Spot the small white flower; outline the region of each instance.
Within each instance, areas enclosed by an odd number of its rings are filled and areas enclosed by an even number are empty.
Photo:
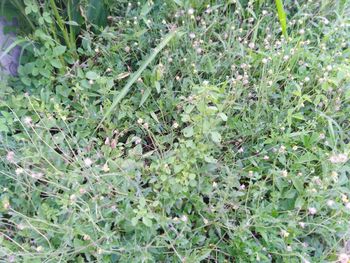
[[[193,15],[194,13],[194,9],[192,8],[191,7],[188,11],[189,16],[190,15]]]
[[[77,197],[75,194],[72,194],[72,196],[71,194],[69,198],[71,202],[72,202],[76,201]]]
[[[281,173],[281,174],[283,177],[287,177],[288,175],[288,171],[287,170],[283,170]]]
[[[250,49],[254,49],[255,48],[255,44],[251,42],[252,43],[248,43],[250,44],[248,45]]]
[[[181,217],[181,221],[186,222],[188,221],[188,217],[186,215],[182,215]]]
[[[317,213],[317,209],[314,207],[310,207],[309,209],[308,207],[308,212],[312,215],[316,214]]]
[[[175,130],[176,129],[179,127],[179,124],[176,122],[174,122],[172,126]]]
[[[141,118],[140,117],[137,121],[137,122],[140,126],[143,122],[143,119]]]
[[[90,167],[92,165],[93,161],[89,158],[85,158],[84,161],[85,166]]]
[[[16,162],[14,161],[15,153],[13,151],[9,151],[8,153],[7,151],[6,159],[8,162],[12,163]]]
[[[299,32],[299,34],[304,35],[305,34],[305,30],[304,29],[300,29]]]
[[[130,51],[130,47],[128,46],[127,45],[124,49],[125,52],[129,53]]]
[[[32,118],[28,116],[26,116],[25,118],[24,116],[23,123],[28,126],[32,125]]]
[[[94,84],[94,80],[89,80],[89,84],[92,85]]]
[[[190,33],[189,36],[192,40],[193,39],[197,36],[193,33]]]
[[[24,171],[24,169],[20,167],[15,170],[16,175],[19,175],[23,173]]]
[[[349,202],[345,204],[346,209],[349,209],[350,211],[350,203]]]
[[[325,139],[325,135],[326,134],[322,133],[319,135],[319,139]]]
[[[328,200],[327,203],[328,206],[330,207],[334,206],[335,202],[332,200]]]
[[[206,226],[209,222],[205,217],[203,220],[204,224],[206,224]]]
[[[105,163],[102,168],[102,169],[104,172],[108,172],[110,169],[107,163]]]
[[[341,263],[348,263],[350,260],[350,256],[344,253],[340,253],[342,254],[339,254],[338,258],[338,262]]]
[[[33,179],[37,179],[38,180],[42,178],[43,176],[43,174],[39,172],[35,173],[36,172],[31,173],[30,175]]]
[[[212,185],[215,189],[218,185],[215,181],[214,181]]]
[[[262,158],[265,160],[269,160],[269,156],[266,155]]]
[[[100,52],[99,48],[95,48],[95,52],[98,53]]]
[[[327,71],[331,71],[332,70],[332,66],[331,65],[327,65],[326,69]]]
[[[267,64],[268,63],[268,59],[264,58],[263,57],[262,62],[263,64]]]
[[[310,78],[309,77],[305,77],[304,81],[307,82],[311,81],[310,80]]]
[[[303,222],[299,222],[299,225],[301,228],[305,228],[305,223]]]
[[[289,233],[285,230],[281,230],[281,236],[285,238],[286,238],[291,234]]]
[[[331,163],[337,164],[342,163],[346,163],[348,161],[348,157],[347,154],[341,153],[340,154],[336,154],[332,155],[329,159]]]
[[[144,123],[143,126],[144,129],[148,129],[149,128],[149,124],[148,123]]]

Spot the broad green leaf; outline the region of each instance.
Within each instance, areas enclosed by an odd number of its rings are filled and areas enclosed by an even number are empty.
[[[191,126],[186,127],[184,130],[183,128],[183,133],[186,138],[192,137],[194,133],[193,127]]]
[[[63,46],[62,45],[55,47],[53,50],[53,54],[56,58],[57,57],[65,53],[66,49],[67,49],[66,46]]]
[[[99,78],[99,76],[96,72],[92,71],[88,71],[86,74],[86,78],[90,80],[95,80]]]
[[[153,225],[152,220],[147,217],[144,217],[143,216],[142,221],[146,226],[151,227]]]
[[[221,137],[220,133],[216,132],[211,132],[211,136],[212,140],[216,143],[220,143],[221,141]]]
[[[50,62],[50,64],[54,67],[58,69],[62,68],[62,64],[59,59],[51,59]]]

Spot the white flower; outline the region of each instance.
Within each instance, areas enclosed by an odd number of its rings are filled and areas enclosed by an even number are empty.
[[[137,123],[141,125],[143,123],[143,119],[141,118],[140,117],[137,121]]]
[[[262,62],[263,64],[267,64],[268,63],[268,59],[264,58],[263,57]]]
[[[287,238],[290,234],[285,230],[281,230],[281,236]]]
[[[92,165],[93,161],[89,158],[85,158],[84,161],[85,166],[90,167]]]
[[[24,169],[20,167],[15,170],[16,175],[19,175],[23,173],[24,171]]]
[[[15,163],[14,162],[15,153],[13,151],[9,151],[6,156],[6,160],[11,163]]]
[[[345,254],[346,253],[341,253],[338,257],[338,262],[341,263],[348,263],[350,259],[349,255]]]
[[[345,207],[348,209],[350,209],[350,203],[349,202],[345,204]]]
[[[336,203],[332,200],[328,200],[327,203],[328,206],[331,207]]]
[[[283,177],[287,177],[288,175],[288,171],[287,170],[283,170],[281,173]]]
[[[32,125],[32,118],[28,116],[24,117],[23,121],[25,125],[29,126]]]
[[[89,80],[89,84],[92,85],[94,84],[94,80]]]
[[[107,163],[105,163],[102,168],[102,169],[104,172],[108,172],[110,169]]]
[[[337,164],[342,163],[346,163],[348,159],[348,158],[347,154],[341,153],[340,154],[336,154],[332,155],[329,159],[331,163]]]
[[[299,225],[301,228],[305,228],[305,223],[303,222],[299,222]]]
[[[37,173],[31,173],[31,175],[30,175],[33,179],[37,179],[38,180],[42,178],[43,176],[43,174],[39,172]]]
[[[312,215],[316,214],[317,213],[317,209],[314,207],[310,207],[309,209],[308,207],[308,212]]]
[[[327,71],[331,71],[332,70],[332,66],[331,65],[327,65],[326,69]]]
[[[250,49],[254,49],[255,48],[255,44],[251,42],[252,43],[248,43],[250,44],[248,45]]]
[[[193,15],[194,13],[194,9],[192,8],[191,7],[188,11],[189,16],[190,15]]]
[[[215,189],[218,185],[215,181],[214,181],[212,185]]]
[[[188,221],[188,217],[186,215],[182,215],[181,217],[181,221],[186,222]]]
[[[305,30],[304,29],[300,29],[299,32],[299,34],[303,35],[304,33],[305,35]]]
[[[189,36],[192,40],[193,39],[196,37],[194,33],[190,33]]]
[[[179,126],[180,125],[176,122],[174,122],[172,126],[174,129],[178,128]]]

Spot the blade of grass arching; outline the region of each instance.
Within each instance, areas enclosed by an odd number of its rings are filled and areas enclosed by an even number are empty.
[[[0,57],[0,60],[4,57],[11,52],[11,50],[17,46],[18,45],[22,43],[27,42],[27,40],[23,39],[19,39],[17,40],[7,47],[3,52]]]
[[[103,122],[111,113],[118,105],[122,99],[126,96],[129,91],[131,87],[137,80],[140,76],[141,74],[147,67],[155,58],[160,51],[164,48],[175,35],[179,33],[178,31],[174,31],[170,33],[169,33],[153,51],[148,57],[141,65],[139,69],[132,75],[131,76],[126,84],[114,100],[112,104],[104,115],[102,119],[98,125],[95,131],[101,126]]]
[[[284,10],[283,3],[283,1],[281,0],[275,0],[276,5],[279,19],[283,35],[286,37],[287,37],[287,29],[286,14]]]

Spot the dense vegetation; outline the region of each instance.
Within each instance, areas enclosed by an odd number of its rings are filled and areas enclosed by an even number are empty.
[[[350,169],[348,158],[350,151],[350,40],[349,1],[283,1],[287,19],[287,28],[279,20],[275,4],[269,1],[221,0],[97,1],[62,0],[58,1],[15,0],[3,6],[14,11],[6,14],[21,14],[19,43],[22,47],[21,63],[17,76],[0,82],[0,259],[10,262],[335,262],[349,262],[348,251],[350,208]]]

